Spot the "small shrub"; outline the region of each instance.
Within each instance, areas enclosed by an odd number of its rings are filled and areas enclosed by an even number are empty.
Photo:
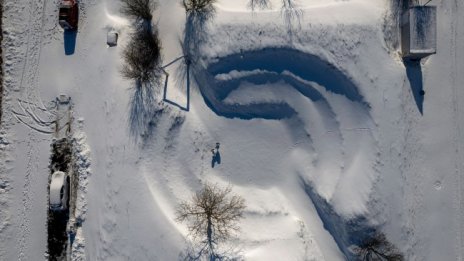
[[[161,65],[161,43],[157,31],[154,31],[150,28],[141,27],[136,30],[129,43],[124,50],[122,55],[125,62],[121,71],[123,77],[127,79],[135,80],[138,86],[152,82],[160,78],[161,72],[160,63]]]
[[[122,3],[121,12],[122,13],[130,17],[137,19],[143,19],[148,21],[152,20],[152,12],[155,10],[156,6],[154,1],[152,0],[121,0]]]

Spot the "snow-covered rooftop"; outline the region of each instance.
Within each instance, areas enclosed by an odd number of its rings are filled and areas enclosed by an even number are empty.
[[[402,34],[403,54],[406,56],[422,56],[436,53],[437,27],[436,6],[414,6],[409,9],[403,14],[402,23]]]

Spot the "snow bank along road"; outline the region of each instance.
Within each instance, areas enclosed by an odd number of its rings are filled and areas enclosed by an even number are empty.
[[[388,1],[353,0],[347,1],[301,1],[302,15],[289,26],[280,15],[279,2],[273,0],[273,10],[250,15],[244,1],[218,1],[214,22],[207,26],[191,70],[193,76],[190,112],[182,112],[173,107],[161,107],[151,121],[143,145],[135,144],[126,127],[132,84],[119,78],[120,48],[105,48],[106,31],[114,28],[120,31],[121,47],[127,42],[129,22],[120,16],[118,1],[81,1],[80,27],[74,55],[65,55],[63,33],[56,23],[57,8],[54,1],[5,0],[4,31],[5,83],[4,116],[0,139],[1,197],[0,260],[33,260],[42,257],[46,251],[47,181],[50,136],[29,128],[17,121],[10,110],[21,111],[20,99],[37,109],[37,115],[44,118],[50,101],[63,92],[74,98],[74,116],[83,118],[80,128],[92,150],[92,176],[87,186],[80,188],[92,199],[84,209],[86,220],[79,234],[78,254],[73,257],[91,260],[175,260],[186,247],[186,228],[174,222],[174,211],[177,203],[198,189],[204,180],[234,185],[234,191],[247,199],[247,208],[236,243],[246,260],[343,260],[347,241],[341,240],[342,235],[327,227],[334,217],[321,215],[321,201],[333,208],[339,218],[346,220],[361,216],[382,230],[405,254],[407,260],[462,260],[463,246],[462,196],[463,126],[462,85],[464,21],[459,15],[464,9],[460,1],[431,1],[439,7],[438,53],[423,62],[421,67],[426,94],[422,116],[417,109],[403,63],[384,40],[383,27]],[[176,1],[161,0],[157,12],[165,62],[184,55],[178,41],[182,38],[186,14]],[[180,85],[186,81],[181,67],[170,66],[169,90],[173,98],[182,101],[186,98]],[[217,141],[221,143],[221,164],[211,168],[211,149]],[[83,173],[89,174],[88,149],[84,143],[84,151]]]

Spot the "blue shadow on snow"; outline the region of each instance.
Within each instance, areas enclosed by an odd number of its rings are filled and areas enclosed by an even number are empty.
[[[64,43],[65,55],[70,55],[74,54],[75,50],[77,34],[77,31],[69,30],[65,30],[64,33]]]
[[[412,93],[414,97],[417,107],[420,113],[423,114],[423,107],[424,97],[425,93],[423,89],[423,80],[421,67],[420,60],[404,60],[404,64],[406,68],[406,71],[407,77],[409,81]]]
[[[344,218],[336,213],[332,206],[316,192],[311,183],[307,182],[304,178],[300,177],[301,185],[314,206],[322,222],[325,229],[330,233],[341,252],[344,254],[347,260],[358,260],[352,251],[350,251],[350,247],[355,246],[360,246],[369,239],[374,237],[378,228],[372,226],[366,218],[362,216],[360,216],[349,219]]]
[[[254,103],[245,105],[224,103],[224,101],[231,92],[239,88],[244,81],[256,84],[264,84],[272,82],[285,81],[300,93],[313,101],[324,100],[322,94],[313,87],[314,82],[328,91],[345,96],[349,100],[360,103],[369,108],[369,106],[360,94],[357,87],[345,73],[331,64],[315,55],[304,53],[300,51],[286,48],[267,48],[265,49],[234,54],[224,57],[217,57],[217,61],[206,68],[194,68],[193,73],[199,85],[200,90],[206,104],[218,115],[229,118],[252,119],[252,118],[273,119],[290,118],[296,114],[295,110],[287,103]],[[216,79],[217,75],[230,73],[232,71],[258,72],[253,74],[227,80]]]

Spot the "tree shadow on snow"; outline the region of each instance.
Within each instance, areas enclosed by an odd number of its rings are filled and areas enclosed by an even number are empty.
[[[350,220],[346,220],[335,212],[332,206],[323,198],[317,193],[311,183],[307,182],[304,178],[300,177],[301,184],[309,198],[313,203],[325,229],[330,233],[340,250],[346,257],[348,260],[352,260],[355,256],[349,250],[350,245],[358,245],[367,238],[374,233],[375,229],[370,226],[365,218],[358,218]]]
[[[71,30],[65,30],[63,35],[64,39],[64,43],[65,55],[70,55],[74,54],[75,50],[77,34],[77,31]]]
[[[190,62],[194,64],[196,63],[198,59],[199,49],[202,43],[204,43],[207,37],[207,22],[215,15],[215,11],[212,7],[200,12],[194,12],[187,14],[186,23],[184,31],[184,38],[182,42],[182,46],[183,50],[185,56],[189,58]]]
[[[406,71],[407,77],[409,81],[412,93],[414,97],[417,107],[420,113],[423,114],[423,105],[425,92],[423,89],[423,80],[421,67],[420,60],[406,60],[405,58],[404,62],[405,68],[406,66]]]
[[[163,110],[157,103],[154,97],[154,87],[150,84],[136,84],[134,91],[131,97],[129,107],[130,105],[129,122],[129,131],[132,137],[137,141],[139,137],[146,139],[151,136],[156,126],[157,119]]]
[[[297,31],[301,29],[301,23],[303,15],[303,11],[294,0],[282,0],[281,13],[281,15],[287,28],[287,33],[288,35],[290,40],[293,40],[293,37],[296,32],[294,31]]]
[[[200,12],[196,11],[187,14],[186,23],[184,31],[184,38],[179,41],[184,55],[175,60],[169,64],[163,67],[163,69],[183,58],[185,60],[179,64],[176,71],[177,86],[181,89],[186,88],[186,106],[183,106],[178,103],[167,98],[168,85],[169,81],[169,74],[165,73],[166,76],[164,86],[163,101],[180,109],[188,112],[190,108],[190,79],[191,69],[197,62],[199,58],[198,55],[201,44],[205,42],[207,36],[206,29],[207,22],[215,15],[215,8],[209,7]]]
[[[239,260],[243,260],[243,257],[241,255],[241,250],[230,247],[229,249],[215,250],[212,255],[206,250],[204,242],[196,243],[188,243],[186,249],[179,254],[178,261],[199,261],[203,260],[216,261],[226,261]]]
[[[403,260],[402,256],[398,249],[391,243],[386,238],[381,232],[381,227],[377,225],[373,225],[365,216],[357,216],[349,219],[341,216],[337,213],[329,202],[318,194],[311,183],[300,177],[300,181],[302,187],[313,204],[317,213],[321,220],[325,229],[330,233],[339,249],[345,256],[347,260],[386,260],[398,261]],[[381,259],[376,259],[373,254],[378,256]],[[362,259],[360,255],[364,255]]]
[[[269,0],[249,0],[248,4],[247,5],[252,11],[253,12],[257,9],[263,10],[265,9],[269,9],[271,6],[271,4]]]

